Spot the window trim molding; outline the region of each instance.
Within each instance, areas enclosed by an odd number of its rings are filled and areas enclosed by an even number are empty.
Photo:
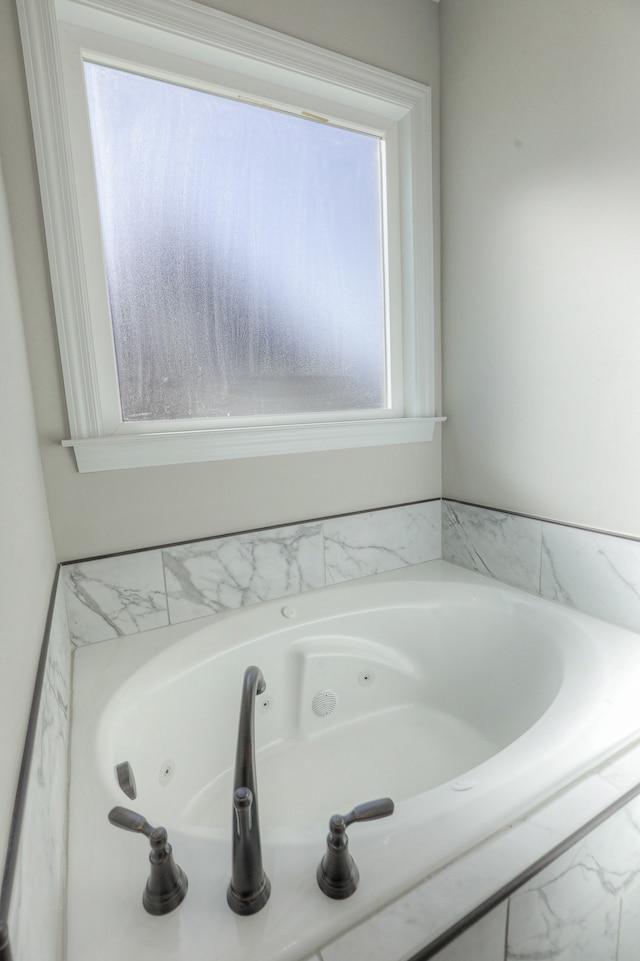
[[[445,421],[445,417],[428,418],[405,418],[354,422],[215,429],[211,430],[152,433],[141,435],[113,435],[109,437],[68,440],[62,442],[63,446],[74,448],[80,473],[115,469],[149,467],[218,460],[344,449],[432,441],[436,424]]]
[[[79,471],[181,463],[216,459],[431,440],[435,424],[435,308],[433,205],[431,142],[431,91],[429,87],[188,0],[17,0],[34,134],[70,434],[62,445],[74,448]],[[395,124],[399,149],[399,214],[402,225],[402,280],[404,417],[259,427],[112,435],[103,418],[97,350],[103,349],[89,320],[89,303],[69,126],[66,107],[58,25],[71,11],[78,25],[104,31],[117,20],[124,35],[130,29],[138,42],[149,29],[159,30],[166,44],[175,43],[181,56],[195,43],[202,59],[243,66],[245,74],[265,72],[273,83],[293,74],[302,85],[329,91],[336,102],[371,104]]]

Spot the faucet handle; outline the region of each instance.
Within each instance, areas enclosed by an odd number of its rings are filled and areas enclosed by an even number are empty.
[[[334,899],[344,899],[354,894],[359,882],[359,873],[358,868],[348,850],[348,839],[345,829],[352,823],[377,819],[391,815],[394,810],[394,802],[389,798],[380,798],[358,805],[346,815],[334,815],[330,818],[326,852],[318,867],[316,875],[318,884],[325,895]]]
[[[150,838],[153,831],[159,830],[164,831],[164,828],[154,829],[143,816],[131,810],[120,806],[116,806],[109,812],[108,817],[110,823],[125,830],[142,834]]]
[[[129,809],[118,806],[109,811],[108,818],[111,824],[128,831],[142,834],[150,840],[151,850],[149,857],[151,867],[150,874],[143,895],[143,906],[148,913],[158,916],[166,914],[175,909],[182,901],[186,895],[188,886],[188,877],[174,861],[171,846],[168,842],[167,830],[163,827],[154,827],[141,815]]]
[[[391,798],[385,797],[362,803],[356,806],[351,812],[343,816],[345,827],[355,822],[374,820],[389,816],[394,812],[394,803]]]

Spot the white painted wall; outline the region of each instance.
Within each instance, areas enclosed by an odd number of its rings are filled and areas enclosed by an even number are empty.
[[[625,534],[640,536],[640,4],[634,0],[443,0],[441,6],[444,409],[449,418],[444,435],[444,496]]]
[[[38,658],[45,627],[48,604],[55,571],[55,558],[49,523],[28,373],[24,338],[2,172],[0,165],[0,288],[2,299],[0,311],[0,409],[4,412],[0,422],[0,608],[2,615],[0,638],[0,836],[0,865],[3,865]]]
[[[440,436],[433,443],[321,453],[79,475],[72,452],[59,446],[68,431],[52,309],[31,132],[14,0],[0,4],[0,148],[6,157],[5,170],[42,456],[54,538],[60,561],[219,534],[440,496],[441,490]],[[220,0],[209,5],[434,86],[435,130],[438,124],[438,5],[428,0],[325,0],[269,0]]]

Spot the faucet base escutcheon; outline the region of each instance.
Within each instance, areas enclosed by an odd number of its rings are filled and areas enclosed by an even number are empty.
[[[230,884],[227,890],[227,902],[230,908],[237,914],[246,916],[254,914],[261,910],[266,904],[269,899],[271,891],[271,885],[268,877],[265,873],[262,887],[256,891],[245,897],[235,892]]]

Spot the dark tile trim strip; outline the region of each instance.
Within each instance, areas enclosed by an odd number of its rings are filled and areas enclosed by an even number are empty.
[[[427,961],[452,942],[536,875],[586,836],[633,800],[640,795],[640,783],[616,800],[536,861],[440,935],[411,957],[408,961]]]
[[[640,537],[633,535],[578,524],[512,510],[470,502],[459,500],[455,498],[447,497],[443,495],[441,499],[443,503],[447,502],[453,504],[458,504],[486,511],[511,515],[563,527],[634,541],[640,541]]]
[[[62,566],[77,564],[157,550],[167,549],[184,545],[266,531],[273,531],[279,528],[319,523],[336,518],[356,516],[363,514],[380,512],[398,508],[414,506],[443,500],[440,496],[398,504],[394,504],[338,514],[300,520],[294,520],[262,527],[227,532],[222,534],[210,535],[146,547],[80,558],[61,562]]]
[[[18,854],[30,770],[34,747],[41,698],[48,654],[50,637],[60,570],[59,565],[55,572],[35,681],[22,758],[18,779],[0,893],[0,961],[12,961],[9,926],[9,912]]]

